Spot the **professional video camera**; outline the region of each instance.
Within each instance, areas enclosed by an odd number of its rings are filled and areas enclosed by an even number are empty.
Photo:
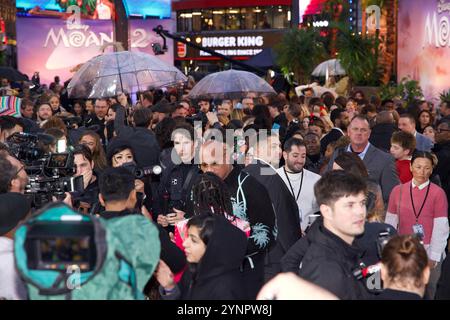
[[[30,196],[34,207],[38,208],[52,201],[53,196],[59,200],[63,200],[66,192],[72,193],[76,192],[79,193],[84,191],[83,176],[71,177],[74,173],[73,156],[71,153],[61,153],[59,154],[50,154],[48,161],[42,168],[41,172],[37,174],[29,176],[29,182],[25,190],[25,194]],[[28,169],[31,171],[37,168],[33,167]]]
[[[43,134],[34,134],[18,132],[7,138],[6,143],[8,146],[9,150],[14,156],[22,161],[27,165],[31,165],[45,156],[45,151],[39,143],[40,141],[44,144],[53,144],[55,139],[51,136]]]
[[[25,163],[25,170],[29,176],[29,182],[25,189],[25,194],[29,196],[32,202],[33,208],[39,208],[45,204],[52,201],[53,196],[59,200],[63,200],[65,196],[65,192],[82,192],[84,188],[83,180],[82,176],[78,177],[72,177],[75,172],[73,155],[69,152],[61,153],[46,153],[43,146],[55,143],[55,139],[51,136],[43,134],[16,133],[7,139],[8,148],[12,154]]]
[[[92,222],[76,221],[58,221],[57,227],[52,222],[44,222],[32,224],[29,229],[25,243],[25,249],[28,255],[27,264],[28,268],[32,270],[50,270],[65,271],[70,267],[75,265],[82,271],[92,271],[96,263],[96,254],[94,238],[94,226]]]

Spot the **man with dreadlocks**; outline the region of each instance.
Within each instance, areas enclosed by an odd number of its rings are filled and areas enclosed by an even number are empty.
[[[210,178],[214,175],[207,175],[209,182],[218,185],[214,188],[206,188],[200,184],[197,194],[193,199],[202,200],[193,205],[200,209],[209,209],[227,216],[230,221],[246,233],[248,237],[248,244],[246,256],[241,266],[247,295],[250,299],[255,299],[258,292],[264,282],[264,267],[267,253],[274,242],[274,235],[275,214],[267,190],[254,178],[241,170],[240,166],[234,166],[231,160],[230,149],[226,143],[216,140],[209,140],[202,145],[200,155],[202,172],[214,173],[216,178]],[[203,208],[206,204],[207,208]]]

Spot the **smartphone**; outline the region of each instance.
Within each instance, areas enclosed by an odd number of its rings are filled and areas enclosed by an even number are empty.
[[[65,153],[67,150],[67,144],[65,139],[60,139],[57,141],[56,152],[59,153]]]

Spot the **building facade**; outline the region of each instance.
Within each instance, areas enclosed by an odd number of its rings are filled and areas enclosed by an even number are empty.
[[[292,27],[292,0],[248,0],[244,1],[232,0],[182,0],[180,1],[173,1],[172,6],[177,22],[177,34],[196,44],[213,50],[237,60],[245,61],[267,48],[272,48],[278,44],[284,32]],[[175,49],[175,64],[186,72],[194,71],[211,72],[223,69],[226,63],[218,57],[212,56],[208,53],[183,44],[179,43]]]

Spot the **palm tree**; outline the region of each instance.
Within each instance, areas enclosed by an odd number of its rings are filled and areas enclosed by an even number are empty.
[[[328,56],[323,44],[317,31],[310,29],[293,29],[286,32],[279,45],[275,47],[275,49],[278,55],[277,60],[278,64],[281,66],[284,73],[293,73],[296,80],[300,83],[309,83],[310,76],[316,65],[325,60]]]
[[[374,86],[379,85],[380,74],[380,70],[377,59],[376,49],[379,43],[376,38],[377,37],[352,33],[348,30],[340,29],[340,32],[337,44],[338,54],[338,58],[349,76],[353,85]]]

